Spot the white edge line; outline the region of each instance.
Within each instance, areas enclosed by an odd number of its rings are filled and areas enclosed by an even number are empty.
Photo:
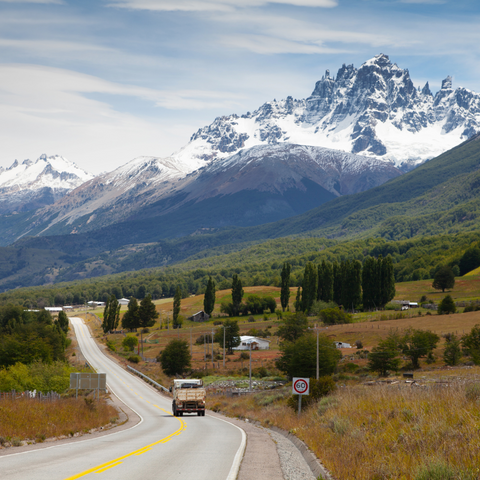
[[[242,440],[240,445],[235,456],[230,470],[226,480],[234,480],[237,478],[240,467],[240,465],[244,455],[246,444],[246,435],[244,430],[236,425],[226,420],[224,420],[215,416],[207,415],[208,416],[215,419],[229,424],[240,430],[242,436]]]

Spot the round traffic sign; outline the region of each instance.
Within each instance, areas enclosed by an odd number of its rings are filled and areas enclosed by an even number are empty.
[[[303,394],[308,391],[309,387],[308,382],[304,380],[306,379],[298,378],[293,384],[293,389],[296,393],[300,395]]]

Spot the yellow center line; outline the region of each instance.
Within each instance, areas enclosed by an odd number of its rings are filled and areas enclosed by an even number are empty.
[[[173,433],[164,438],[144,447],[143,447],[123,456],[90,469],[83,472],[79,474],[66,478],[65,480],[74,480],[82,477],[87,475],[91,473],[100,473],[106,470],[122,463],[121,460],[123,460],[134,455],[138,455],[143,453],[154,446],[163,443],[170,440],[174,436],[179,435],[185,428],[186,424],[182,419],[175,417],[181,424],[180,428]],[[171,414],[166,410],[157,406],[155,406],[165,412]]]
[[[164,438],[134,451],[118,458],[97,466],[75,475],[67,478],[64,480],[74,480],[85,476],[91,473],[101,473],[107,470],[123,463],[121,460],[123,460],[134,455],[138,456],[151,450],[153,446],[168,442],[175,436],[180,435],[186,428],[186,424],[182,418],[174,417],[180,422],[181,426],[176,431]],[[168,414],[173,416],[172,412],[170,412],[154,404],[154,406]],[[124,382],[123,383],[133,391],[133,389]],[[84,332],[81,330],[82,336]],[[147,399],[146,401],[151,404]],[[135,391],[135,395],[138,395]]]

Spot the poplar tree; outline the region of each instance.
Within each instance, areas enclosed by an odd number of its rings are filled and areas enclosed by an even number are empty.
[[[232,305],[233,315],[236,316],[238,315],[243,297],[244,292],[242,286],[242,282],[235,273],[232,279]]]
[[[329,262],[323,261],[318,267],[318,278],[317,299],[328,303],[333,300],[333,265]]]
[[[102,328],[105,333],[116,329],[119,323],[120,313],[120,305],[115,295],[112,294],[106,303],[104,311],[104,317],[102,325]]]
[[[216,292],[215,287],[215,283],[211,276],[209,278],[206,289],[204,299],[204,311],[207,315],[211,315],[214,309],[216,295],[215,294]]]
[[[172,325],[174,329],[179,328],[181,328],[181,322],[179,321],[179,317],[181,305],[181,290],[179,286],[176,287],[176,288],[173,305],[173,314]]]
[[[285,311],[288,306],[289,302],[290,294],[290,277],[291,265],[285,261],[281,274],[281,302],[282,310]]]
[[[308,262],[305,268],[302,289],[302,297],[301,301],[302,305],[301,309],[308,314],[313,304],[316,299],[317,293],[317,270],[312,263]]]
[[[371,310],[377,307],[376,298],[377,293],[376,288],[376,284],[375,280],[376,276],[377,260],[369,256],[365,260],[362,273],[363,302],[363,310]]]
[[[395,279],[394,274],[393,263],[391,255],[386,256],[388,257],[381,259],[381,265],[379,265],[381,272],[381,286],[380,290],[381,294],[380,302],[379,302],[382,308],[395,297],[396,292],[395,285]]]
[[[341,305],[342,291],[342,286],[341,269],[339,264],[335,261],[333,264],[333,300],[337,305]]]

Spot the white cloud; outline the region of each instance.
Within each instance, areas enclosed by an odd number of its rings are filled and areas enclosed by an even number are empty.
[[[0,2],[7,3],[20,4],[25,3],[46,4],[64,4],[64,0],[0,0]]]
[[[116,0],[108,4],[108,6],[121,8],[145,10],[156,11],[230,11],[250,7],[259,7],[275,3],[296,6],[330,8],[338,6],[338,0],[145,0]]]
[[[42,153],[63,155],[87,170],[95,172],[112,169],[139,155],[150,155],[167,156],[187,141],[198,125],[188,125],[188,121],[176,126],[165,116],[160,119],[143,119],[137,116],[115,110],[107,101],[109,95],[136,97],[166,108],[179,108],[200,109],[219,105],[232,107],[239,100],[233,94],[198,90],[182,91],[162,91],[105,81],[95,77],[65,70],[31,65],[0,65],[0,77],[2,81],[0,92],[0,143],[2,147],[0,163],[6,165],[12,164],[13,159],[36,158]],[[102,100],[87,98],[88,93],[100,95]]]

